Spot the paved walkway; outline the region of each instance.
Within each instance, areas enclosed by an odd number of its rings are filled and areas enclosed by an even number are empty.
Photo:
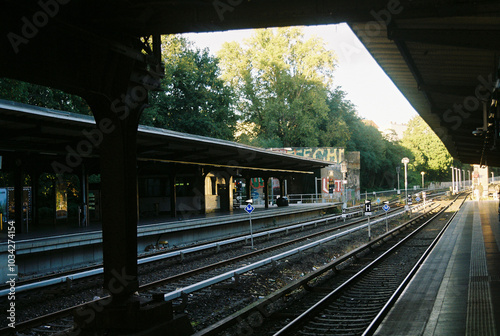
[[[374,335],[444,335],[448,336],[471,335],[492,336],[497,335],[500,328],[500,233],[498,214],[498,201],[467,201],[454,219],[438,244]]]

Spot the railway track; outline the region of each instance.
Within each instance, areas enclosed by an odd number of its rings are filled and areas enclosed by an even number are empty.
[[[373,328],[377,319],[384,315],[384,311],[397,296],[409,279],[408,273],[415,272],[416,267],[420,262],[443,228],[447,226],[451,218],[447,222],[439,219],[448,215],[443,212],[446,208],[424,224],[407,223],[408,229],[396,228],[389,233],[341,258],[320,270],[247,307],[219,322],[198,332],[196,336],[207,335],[341,335],[362,335],[369,328]],[[461,198],[452,206],[458,209],[457,203],[461,204],[465,198]],[[406,238],[401,238],[402,233],[413,232]]]
[[[265,249],[248,253],[244,256],[235,258],[232,260],[226,261],[170,277],[147,285],[141,286],[140,292],[150,296],[158,292],[167,292],[178,287],[185,287],[195,282],[201,282],[209,278],[226,271],[229,263],[234,263],[247,264],[252,262],[251,258],[262,258],[263,254],[268,253],[272,255],[278,253],[279,249],[283,249],[291,245],[304,241],[310,240],[322,234],[333,231],[337,231],[349,225],[354,225],[352,223],[325,230],[322,232],[306,236]],[[68,309],[31,320],[17,325],[17,330],[32,330],[26,333],[26,335],[31,335],[52,334],[53,331],[64,325],[68,326],[64,321],[70,315],[79,307],[73,307]],[[99,305],[99,301],[95,301],[93,305]],[[239,299],[244,301],[244,297]]]

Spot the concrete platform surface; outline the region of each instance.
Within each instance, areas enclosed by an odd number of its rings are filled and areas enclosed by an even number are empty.
[[[429,256],[407,288],[377,330],[375,335],[454,335],[479,335],[484,336],[497,335],[500,330],[500,227],[498,215],[498,201],[467,201],[455,217],[434,250]]]

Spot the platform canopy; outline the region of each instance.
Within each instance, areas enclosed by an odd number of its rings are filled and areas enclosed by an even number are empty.
[[[479,10],[479,4],[484,3],[483,11],[460,11],[469,3],[465,1],[450,8],[429,8],[427,15],[412,17],[393,15],[388,26],[372,23],[356,23],[351,26],[371,54],[420,115],[441,139],[453,157],[463,163],[484,165],[500,167],[499,121],[500,117],[497,104],[499,85],[500,27],[500,2],[477,2]],[[407,9],[401,8],[401,14]]]
[[[500,2],[496,0],[356,0],[251,0],[188,0],[178,1],[162,0],[114,1],[92,0],[37,0],[23,1],[1,0],[0,26],[3,37],[0,42],[1,57],[0,75],[14,78],[27,79],[82,95],[88,94],[88,88],[105,91],[107,84],[94,75],[90,76],[68,66],[67,60],[73,60],[74,64],[85,64],[91,62],[90,68],[108,75],[114,71],[110,56],[113,52],[137,59],[137,45],[131,44],[130,37],[145,37],[171,33],[216,31],[247,28],[271,27],[291,25],[313,25],[346,22],[353,28],[369,51],[417,111],[439,136],[455,159],[463,162],[500,166],[500,153],[498,149],[498,129],[484,121],[483,102],[489,106],[498,71],[500,45],[498,38],[500,31]]]
[[[61,164],[53,167],[51,171],[64,172],[77,166],[79,159],[88,160],[97,159],[99,155],[99,143],[102,138],[102,132],[106,132],[111,125],[102,124],[97,128],[93,117],[66,112],[53,110],[0,100],[0,155],[7,155],[12,152],[36,157],[42,156],[51,162],[55,160]],[[332,163],[330,162],[311,159],[281,153],[228,141],[166,130],[152,127],[140,126],[138,132],[138,162],[147,161],[195,165],[212,168],[229,168],[235,173],[258,174],[263,172],[280,174],[311,173]],[[3,165],[8,165],[7,159]]]

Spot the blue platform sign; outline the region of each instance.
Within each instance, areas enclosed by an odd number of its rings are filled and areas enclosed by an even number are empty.
[[[416,197],[416,201],[419,202],[420,202],[421,198],[420,200],[420,197]]]
[[[386,203],[383,207],[383,210],[387,212],[390,210],[390,206],[387,204]]]
[[[255,208],[250,204],[248,204],[244,209],[247,213],[251,214],[254,210]]]

